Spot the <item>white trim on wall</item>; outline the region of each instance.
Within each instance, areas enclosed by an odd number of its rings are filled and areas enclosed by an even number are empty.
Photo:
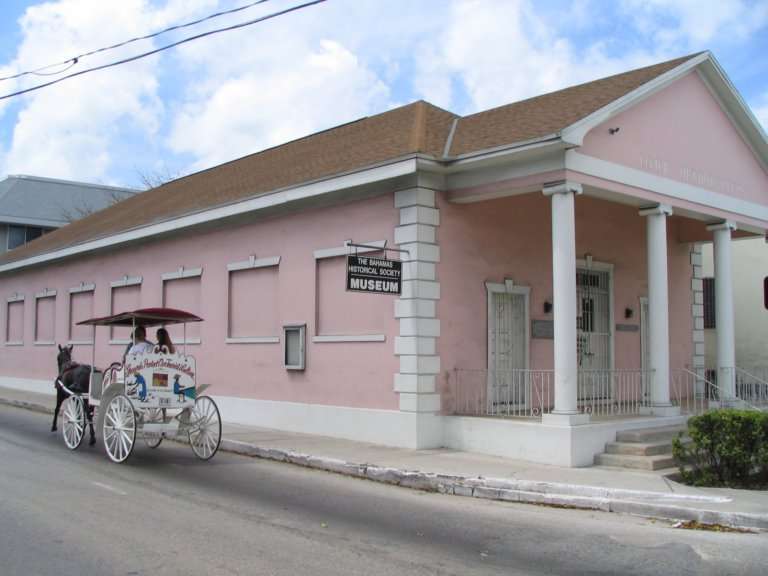
[[[342,246],[315,250],[314,255],[315,260],[350,255],[374,252],[384,248],[387,242],[386,240],[382,240],[363,242],[359,243],[370,246],[374,246],[377,248],[364,248],[350,247],[351,240],[346,240]]]
[[[25,295],[17,292],[18,293],[14,293],[14,295],[7,298],[7,303],[19,302],[23,302],[25,299]]]
[[[249,199],[187,215],[135,229],[122,232],[74,246],[42,254],[18,261],[0,265],[0,273],[69,256],[129,242],[238,215],[313,197],[339,190],[412,174],[417,170],[417,158],[408,158],[378,166],[365,168],[346,174],[279,190]]]
[[[122,279],[110,282],[110,288],[116,288],[132,286],[137,285],[141,285],[143,281],[143,276],[132,276],[125,275]]]
[[[251,255],[248,260],[240,261],[227,264],[227,269],[229,272],[253,269],[258,268],[275,266],[279,266],[281,258],[280,256],[258,258],[254,255]]]
[[[35,300],[43,298],[54,297],[58,294],[56,290],[47,289],[47,288],[42,291],[35,294]]]
[[[313,343],[325,343],[348,342],[382,342],[386,341],[386,336],[383,334],[362,334],[358,335],[317,335],[312,338]]]
[[[280,343],[280,340],[279,336],[263,336],[261,337],[228,337],[225,339],[225,343],[230,344],[267,344]]]
[[[94,292],[96,287],[95,283],[90,283],[80,282],[82,283],[78,286],[67,289],[69,294],[74,294],[88,292]]]
[[[188,278],[194,278],[202,276],[203,272],[203,267],[191,268],[186,268],[181,265],[178,269],[172,272],[163,273],[160,278],[163,282]]]
[[[672,198],[698,204],[704,208],[708,207],[752,218],[768,221],[768,206],[744,200],[653,174],[570,150],[566,152],[566,169],[616,182],[622,184],[655,192]]]

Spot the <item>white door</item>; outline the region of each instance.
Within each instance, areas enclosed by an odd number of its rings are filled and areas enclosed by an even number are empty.
[[[525,405],[527,401],[524,370],[527,366],[527,332],[526,293],[489,292],[489,326],[488,339],[489,360],[488,383],[488,411],[493,414],[509,414],[511,407]]]
[[[577,353],[579,374],[579,398],[593,399],[610,397],[611,342],[612,338],[610,306],[611,306],[610,281],[610,271],[578,268],[576,272],[577,280]]]

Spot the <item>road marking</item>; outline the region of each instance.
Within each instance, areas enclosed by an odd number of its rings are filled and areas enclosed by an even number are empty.
[[[91,483],[96,486],[108,491],[114,493],[124,496],[128,495],[127,494],[126,492],[120,490],[109,485],[98,482],[92,481]]]

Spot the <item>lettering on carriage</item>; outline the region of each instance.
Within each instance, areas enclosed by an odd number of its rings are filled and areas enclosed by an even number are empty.
[[[189,366],[184,363],[175,362],[169,359],[159,359],[155,360],[149,359],[145,359],[139,364],[134,365],[132,364],[126,366],[126,376],[130,376],[145,369],[152,368],[160,368],[173,369],[179,371],[192,378],[194,378],[194,373]]]

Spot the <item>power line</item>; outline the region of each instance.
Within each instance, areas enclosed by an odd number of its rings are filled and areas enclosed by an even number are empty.
[[[113,67],[141,59],[194,40],[220,33],[246,27],[255,24],[311,6],[325,2],[327,0],[313,0],[308,2],[244,22],[222,28],[212,30],[189,37],[156,49],[117,61],[79,71],[54,80],[11,93],[0,96],[0,100],[6,99],[41,89],[58,83],[68,79],[88,73]]]
[[[21,72],[5,77],[0,77],[0,81],[4,81],[18,78],[29,75],[33,75],[46,76],[59,74],[69,69],[80,62],[82,58],[121,47],[133,43],[143,40],[150,39],[169,32],[196,25],[203,22],[222,16],[242,11],[252,7],[270,1],[268,0],[256,0],[248,4],[232,9],[217,12],[193,21],[168,27],[162,30],[142,36],[136,37],[108,46],[100,48],[74,56],[60,62],[40,67],[32,70]],[[57,66],[61,66],[69,63],[68,67],[54,72],[42,72]]]

